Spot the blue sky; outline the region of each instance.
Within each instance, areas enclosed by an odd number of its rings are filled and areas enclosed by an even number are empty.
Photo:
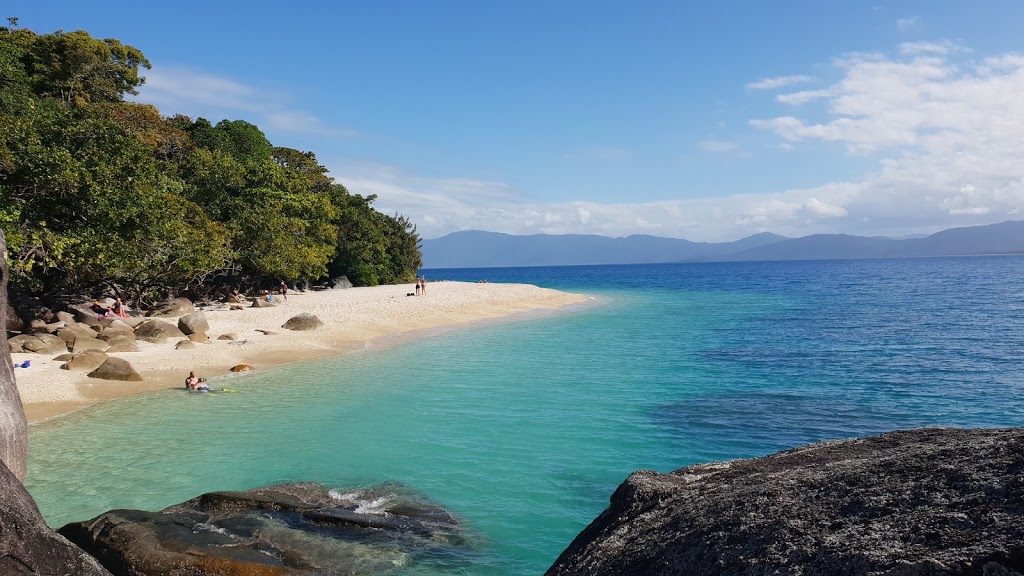
[[[517,233],[591,233],[618,236],[641,233],[701,240],[732,240],[764,230],[792,236],[823,232],[894,236],[1024,218],[1024,42],[1019,35],[1024,3],[996,0],[974,4],[941,0],[886,3],[800,1],[692,2],[521,1],[245,2],[183,2],[134,5],[8,0],[5,12],[36,32],[83,29],[98,37],[113,37],[140,48],[154,64],[137,99],[156,104],[163,113],[247,120],[260,126],[275,144],[311,151],[353,192],[378,195],[377,208],[409,215],[428,239],[466,228]]]

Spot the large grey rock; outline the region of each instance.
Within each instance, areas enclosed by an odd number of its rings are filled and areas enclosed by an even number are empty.
[[[274,304],[262,298],[254,298],[251,307],[256,308],[270,308],[274,307]]]
[[[112,576],[96,560],[55,532],[47,526],[33,500],[19,480],[4,464],[0,463],[0,528],[0,574],[5,576],[28,575],[63,576]]]
[[[185,314],[190,313],[195,311],[194,305],[189,299],[182,297],[177,297],[169,300],[165,303],[158,306],[146,312],[145,316],[150,317],[179,317]]]
[[[90,326],[75,322],[77,323],[67,324],[56,333],[58,337],[65,341],[68,346],[71,346],[76,339],[81,338],[96,339],[99,333]]]
[[[100,379],[122,381],[142,381],[143,379],[127,360],[115,357],[108,357],[101,365],[91,372],[87,374],[88,377]]]
[[[75,354],[62,365],[59,368],[71,371],[81,371],[90,372],[98,368],[109,358],[106,353],[98,350],[87,350],[87,351]]]
[[[548,576],[585,575],[798,575],[1018,575],[1024,572],[1024,428],[989,430],[933,428],[888,433],[874,437],[812,444],[761,458],[691,466],[666,474],[636,471],[612,495],[610,506],[581,533],[548,571]]]
[[[321,320],[311,313],[302,313],[289,319],[282,326],[283,328],[295,331],[302,331],[313,330],[321,327],[325,324]]]
[[[182,337],[185,335],[174,325],[162,320],[150,319],[140,324],[135,330],[135,335],[136,339],[153,343],[161,343],[172,337]]]
[[[102,332],[102,334],[129,333],[133,333],[135,328],[140,322],[130,325],[125,320],[131,320],[131,318],[115,318],[117,319],[112,319],[110,325],[105,327]]]
[[[184,576],[229,575],[318,575],[393,574],[399,565],[405,566],[440,558],[464,558],[473,553],[457,521],[445,510],[428,503],[398,485],[391,484],[365,489],[344,490],[347,499],[334,498],[326,488],[315,484],[293,484],[240,492],[213,492],[158,512],[115,510],[86,521],[67,524],[58,531],[98,559],[108,569],[116,574]],[[375,501],[377,512],[356,512],[357,508]]]
[[[5,331],[0,330],[0,459],[18,482],[23,482],[26,475],[27,435],[27,423],[19,393],[15,381],[12,361]],[[6,242],[2,231],[0,231],[0,310],[5,310],[8,304],[7,285],[9,276],[6,258]],[[7,529],[8,523],[0,519],[0,535],[7,537],[12,533]],[[5,557],[0,550],[0,562]],[[0,506],[1,515],[6,506]],[[26,492],[25,497],[31,501]],[[7,499],[0,499],[1,503]]]
[[[111,347],[125,343],[135,343],[136,338],[133,332],[106,332],[98,336],[99,339],[105,342]]]
[[[184,314],[178,321],[178,329],[186,336],[194,334],[207,334],[210,329],[205,313],[201,311]]]
[[[81,304],[70,305],[67,307],[69,312],[73,315],[74,322],[87,324],[91,326],[99,324],[99,315],[90,308],[91,303],[79,303]]]
[[[136,352],[141,351],[135,342],[122,341],[112,345],[104,352],[111,353]]]
[[[4,351],[44,354],[52,354],[64,352],[68,350],[66,342],[57,336],[46,333],[37,333],[33,334],[24,334],[13,337],[8,342],[8,346],[4,346]]]
[[[69,349],[71,352],[78,353],[87,350],[107,350],[111,345],[106,341],[95,338],[77,338],[69,345]]]
[[[341,276],[330,281],[331,288],[336,289],[346,289],[351,288],[354,286],[346,276]]]

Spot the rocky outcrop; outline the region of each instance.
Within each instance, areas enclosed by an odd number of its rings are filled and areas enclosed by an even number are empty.
[[[256,308],[270,308],[274,307],[274,304],[268,301],[261,298],[253,298],[251,307]]]
[[[144,381],[141,376],[127,360],[115,357],[109,357],[93,371],[86,375],[91,378],[120,381]]]
[[[88,521],[67,524],[58,531],[97,559],[114,574],[178,574],[196,576],[231,574],[276,575],[373,574],[391,573],[398,566],[424,559],[464,556],[469,552],[457,521],[446,511],[428,503],[397,484],[339,493],[315,484],[293,484],[242,492],[213,492],[158,512],[115,510]]]
[[[5,351],[13,352],[45,354],[49,355],[68,351],[67,345],[65,341],[57,336],[47,333],[40,333],[38,334],[24,334],[13,337],[8,341],[6,346],[3,347]]]
[[[194,305],[189,299],[182,297],[177,297],[169,300],[165,303],[158,306],[146,312],[145,317],[179,317],[188,313],[195,311]]]
[[[72,323],[66,323],[64,327],[58,330],[56,334],[60,338],[70,347],[74,343],[76,339],[91,339],[96,340],[99,333],[90,326],[80,323],[74,322]]]
[[[239,364],[231,367],[229,370],[231,372],[242,372],[255,371],[255,368],[253,366],[246,364]]]
[[[0,568],[0,574],[7,575],[96,576],[110,576],[109,572],[94,559],[56,533],[47,526],[36,505],[21,483],[4,464],[0,462],[0,500],[3,504],[0,508]]]
[[[98,368],[109,359],[108,355],[104,352],[97,350],[87,350],[87,351],[75,354],[59,367],[65,370],[90,372]]]
[[[321,320],[311,313],[302,313],[289,319],[281,326],[283,328],[295,331],[302,331],[313,330],[321,327],[325,324]]]
[[[33,500],[22,484],[26,473],[27,426],[22,404],[14,378],[6,331],[0,329],[0,574],[7,575],[31,574],[53,576],[112,576],[91,557],[51,530],[46,524]],[[6,309],[8,272],[4,234],[0,230],[0,310]]]
[[[1024,429],[976,430],[934,428],[895,432],[873,437],[813,444],[761,458],[691,466],[665,475],[646,470],[634,473],[613,494],[610,506],[580,534],[547,572],[549,576],[586,575],[812,575],[1018,575],[1024,572]]]
[[[160,320],[147,320],[135,327],[135,339],[153,343],[164,343],[168,338],[185,336],[176,326],[167,322]]]
[[[185,315],[179,318],[178,323],[178,329],[186,336],[195,334],[204,335],[211,330],[204,312],[200,311],[185,314]]]
[[[23,482],[26,475],[27,435],[27,423],[19,393],[15,382],[12,360],[5,330],[0,330],[0,459],[19,482]],[[6,310],[8,305],[7,284],[9,278],[6,257],[6,246],[4,234],[0,230],[0,310]],[[1,521],[0,526],[7,526]]]

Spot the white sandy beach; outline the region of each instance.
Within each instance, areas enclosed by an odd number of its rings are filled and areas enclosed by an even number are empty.
[[[299,293],[289,292],[287,301],[270,308],[250,308],[230,311],[225,304],[203,308],[210,326],[210,342],[196,344],[195,349],[174,349],[181,338],[172,338],[162,345],[138,341],[139,352],[109,354],[128,360],[143,377],[143,382],[106,381],[87,377],[85,372],[72,372],[60,369],[61,361],[54,361],[51,355],[12,353],[15,364],[30,359],[32,367],[15,369],[17,385],[30,422],[36,422],[103,401],[141,392],[181,386],[190,369],[205,377],[225,374],[236,364],[248,364],[257,369],[329,356],[363,348],[366,342],[375,338],[431,328],[454,326],[484,319],[504,317],[526,310],[552,308],[585,301],[588,297],[523,284],[431,282],[425,296],[406,296],[414,291],[414,284]],[[303,312],[312,313],[326,324],[318,330],[296,332],[281,328],[288,319]],[[221,334],[236,334],[237,340],[217,340]],[[176,317],[165,319],[176,324]]]

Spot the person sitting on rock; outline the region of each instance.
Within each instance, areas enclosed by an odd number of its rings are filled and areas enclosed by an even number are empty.
[[[227,302],[232,303],[241,303],[241,296],[239,292],[239,288],[235,286],[227,298]]]
[[[115,313],[109,308],[104,306],[98,301],[94,301],[93,305],[89,308],[96,313],[99,318],[111,318],[116,317]]]
[[[113,311],[116,316],[121,317],[129,317],[121,298],[117,298],[117,299],[113,307]]]

